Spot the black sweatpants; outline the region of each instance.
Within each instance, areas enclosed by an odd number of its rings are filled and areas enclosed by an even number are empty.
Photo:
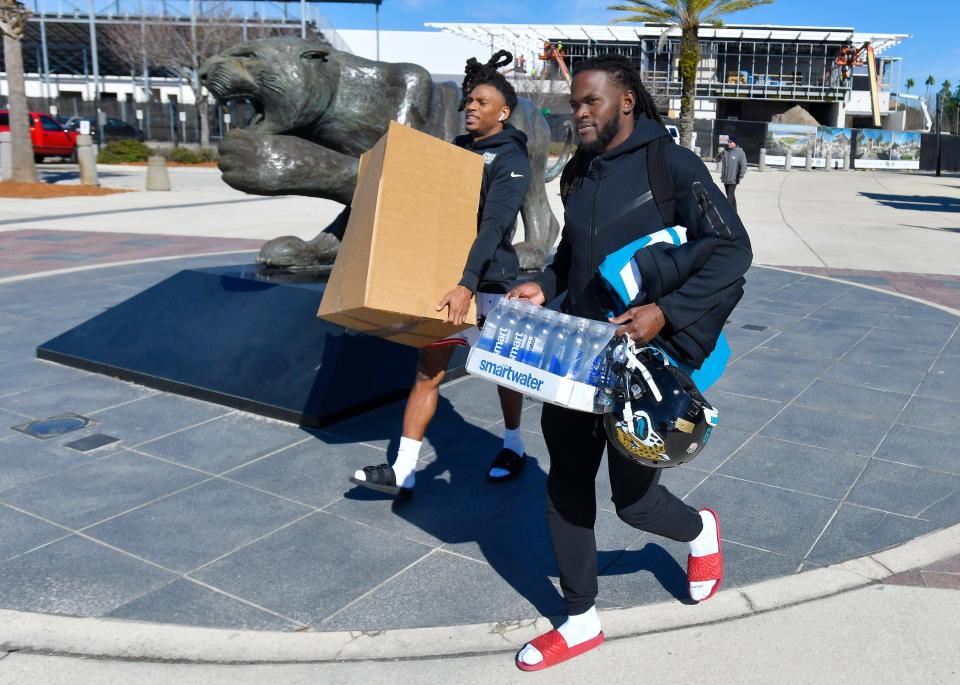
[[[594,532],[596,513],[596,493],[595,480],[607,441],[601,415],[569,410],[555,405],[543,404],[541,425],[551,461],[548,479],[548,524],[560,575],[560,583],[569,616],[579,614],[593,606],[598,592],[596,543]],[[613,501],[619,518],[635,528],[680,541],[692,541],[702,530],[702,521],[697,510],[685,504],[658,483],[660,470],[639,465],[613,452],[607,454]]]
[[[737,211],[737,204],[735,194],[736,189],[738,184],[733,184],[725,183],[724,186],[726,191],[726,195],[729,202],[735,211]]]

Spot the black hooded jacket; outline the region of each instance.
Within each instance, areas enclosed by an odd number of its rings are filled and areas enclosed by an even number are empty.
[[[473,291],[491,289],[504,292],[508,285],[516,279],[519,272],[519,261],[512,243],[517,218],[530,182],[531,171],[526,144],[526,134],[507,123],[501,133],[476,141],[469,135],[461,135],[454,139],[454,144],[483,156],[484,168],[478,212],[478,234],[472,246],[459,284]]]
[[[611,301],[596,269],[605,256],[637,239],[666,227],[651,192],[646,157],[650,141],[669,134],[660,124],[640,116],[631,135],[624,143],[594,158],[566,197],[563,234],[552,263],[535,278],[549,301],[564,292],[568,293],[561,308],[567,313],[604,321]],[[700,180],[731,232],[730,239],[719,240],[713,253],[680,287],[655,299],[667,322],[655,342],[675,358],[698,368],[715,346],[726,319],[743,294],[744,275],[752,260],[751,244],[742,223],[698,157],[688,149],[669,144],[667,155],[676,195],[675,222],[686,227],[690,241],[708,236],[691,184]]]

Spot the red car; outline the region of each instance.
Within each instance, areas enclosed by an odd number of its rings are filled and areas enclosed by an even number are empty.
[[[35,161],[39,163],[47,156],[57,156],[75,160],[76,140],[77,134],[66,129],[50,115],[36,112],[30,112],[30,131]],[[10,131],[8,110],[0,110],[0,132]]]

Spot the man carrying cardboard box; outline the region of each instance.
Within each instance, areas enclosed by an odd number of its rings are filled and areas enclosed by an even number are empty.
[[[437,306],[437,312],[447,307],[449,323],[464,324],[473,296],[477,297],[478,328],[472,328],[421,349],[415,381],[405,409],[399,450],[393,465],[383,464],[358,470],[349,480],[354,484],[403,497],[411,495],[415,484],[415,469],[426,428],[434,416],[439,396],[439,387],[456,345],[469,346],[475,343],[485,314],[495,306],[519,274],[519,261],[511,242],[517,217],[530,181],[531,172],[526,145],[526,135],[506,122],[518,101],[514,89],[497,70],[512,60],[510,53],[500,50],[485,65],[472,58],[467,62],[460,110],[466,113],[466,135],[458,136],[453,143],[483,156],[484,169],[478,214],[478,232],[469,254],[460,282],[445,294]],[[522,397],[519,393],[500,387],[498,391],[505,424],[503,447],[491,464],[487,477],[490,482],[503,482],[519,475],[527,459],[520,430]]]

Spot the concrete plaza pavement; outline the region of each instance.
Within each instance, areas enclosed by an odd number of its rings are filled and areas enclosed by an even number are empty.
[[[956,652],[956,598],[960,592],[891,585],[897,576],[930,586],[914,568],[958,553],[952,537],[910,539],[955,523],[959,455],[949,449],[956,445],[941,423],[960,411],[956,393],[959,355],[956,314],[851,285],[764,269],[754,269],[746,297],[729,330],[737,359],[717,393],[727,437],[690,469],[670,476],[696,502],[704,493],[752,511],[725,531],[730,552],[728,589],[704,607],[661,602],[675,583],[683,551],[669,547],[663,555],[639,537],[635,540],[604,538],[613,548],[608,566],[615,571],[600,581],[616,593],[603,607],[630,607],[630,630],[625,619],[606,613],[610,633],[620,637],[595,653],[550,673],[559,683],[603,671],[604,680],[620,681],[644,668],[659,681],[682,682],[721,672],[731,682],[750,682],[767,676],[784,682],[904,682],[916,674],[920,682],[947,677],[955,663],[937,656]],[[248,579],[235,589],[195,576],[193,591],[183,592],[183,578],[154,593],[128,592],[129,602],[92,598],[104,611],[66,609],[79,606],[76,596],[55,589],[70,577],[49,576],[54,585],[30,585],[30,557],[56,559],[57,544],[73,545],[72,558],[96,563],[111,546],[130,559],[152,564],[159,575],[192,569],[192,559],[171,557],[152,542],[134,550],[130,534],[153,516],[175,522],[177,513],[155,501],[107,503],[105,510],[59,507],[56,494],[87,505],[108,500],[100,493],[76,493],[82,467],[101,471],[101,476],[123,485],[136,470],[122,467],[133,459],[161,478],[151,495],[190,502],[190,488],[210,488],[238,493],[244,487],[284,500],[286,507],[313,507],[306,523],[332,513],[378,532],[424,543],[442,542],[420,562],[429,573],[411,586],[424,587],[413,614],[400,623],[384,623],[384,601],[353,600],[325,629],[393,630],[393,649],[383,655],[397,657],[405,626],[445,624],[416,622],[431,614],[431,580],[453,586],[476,572],[491,595],[474,604],[445,598],[467,612],[449,623],[468,621],[479,604],[480,616],[527,619],[549,612],[550,587],[538,594],[524,585],[532,569],[521,572],[508,562],[517,551],[482,538],[458,549],[459,535],[430,526],[442,514],[428,510],[413,516],[391,511],[387,502],[304,501],[303,485],[271,478],[266,462],[297,464],[301,474],[311,460],[293,452],[308,441],[310,451],[329,446],[331,459],[347,445],[368,440],[367,449],[386,447],[383,436],[359,436],[357,427],[395,422],[395,408],[334,428],[325,436],[295,435],[278,447],[281,452],[250,455],[235,464],[195,463],[177,452],[176,445],[195,445],[215,455],[215,444],[189,439],[205,432],[200,424],[175,427],[181,438],[130,434],[121,442],[121,452],[93,454],[87,465],[41,474],[0,490],[3,509],[12,522],[33,521],[28,529],[55,526],[62,537],[19,551],[0,569],[16,570],[14,587],[0,606],[30,610],[21,602],[32,597],[40,602],[33,610],[88,616],[121,609],[114,615],[173,623],[208,625],[181,606],[180,621],[156,609],[193,601],[202,613],[248,617],[257,606]],[[749,174],[738,196],[759,264],[956,276],[958,180],[917,175],[813,172]],[[272,198],[271,211],[252,216],[247,198],[217,185],[215,171],[175,170],[173,194],[134,193],[92,199],[105,201],[80,207],[60,200],[0,207],[0,229],[58,240],[81,225],[86,232],[126,232],[183,238],[191,234],[223,239],[272,238],[287,216],[300,218],[301,202],[312,207],[321,225],[338,210],[333,204],[304,198]],[[0,680],[32,672],[55,680],[66,668],[91,679],[116,678],[119,672],[149,682],[150,678],[188,677],[203,682],[318,678],[332,682],[377,682],[406,675],[431,681],[454,676],[475,682],[516,677],[506,650],[485,656],[429,659],[430,642],[420,638],[415,662],[247,667],[139,665],[62,659],[13,653],[0,661]],[[0,294],[16,294],[21,302],[4,302],[4,333],[16,333],[14,346],[2,350],[7,373],[20,367],[33,346],[96,310],[79,309],[61,301],[90,287],[89,307],[104,307],[180,266],[177,262],[107,267],[78,256],[74,268],[91,270],[37,278],[38,273],[0,277]],[[5,418],[32,418],[66,398],[108,416],[121,394],[120,406],[158,398],[128,384],[73,377],[70,370],[34,360],[29,364],[50,382],[30,384],[31,374],[17,369],[14,377],[28,386],[8,388],[0,402]],[[462,490],[497,503],[503,516],[500,529],[511,529],[510,505],[536,516],[546,454],[537,446],[538,471],[516,490],[490,493],[453,473]],[[904,547],[934,539],[921,556],[854,572],[859,584],[837,585],[835,565],[906,541]],[[486,390],[468,379],[443,391],[451,408],[488,436],[498,429],[471,399]],[[457,444],[441,433],[422,467],[428,472],[440,466],[423,495],[441,496],[453,492],[444,468],[455,469],[457,458],[435,458]],[[260,555],[223,559],[219,578],[227,581]],[[241,425],[256,419],[236,413],[197,418],[202,425],[226,421]],[[523,426],[538,441],[535,405],[528,405]],[[940,587],[956,587],[956,570],[937,571]],[[692,645],[703,644],[710,665],[688,659]],[[292,530],[302,518],[282,511],[278,525]],[[792,583],[781,595],[756,581]],[[289,433],[282,426],[259,432],[271,438]],[[783,469],[799,452],[805,456],[795,471]],[[130,185],[140,174],[126,170],[116,172]],[[463,561],[486,562],[493,577]],[[224,597],[247,609],[223,611]],[[803,425],[831,425],[823,436]],[[208,583],[198,605],[196,580]],[[58,391],[93,385],[94,393]],[[175,449],[158,452],[150,445],[167,442]],[[171,257],[189,244],[170,242]],[[311,481],[322,495],[328,489],[321,479]],[[117,630],[142,624],[105,623]],[[38,465],[12,465],[27,474]],[[255,648],[239,661],[257,661]],[[272,531],[253,531],[253,543]],[[898,251],[885,249],[887,239],[900,246]],[[811,664],[810,651],[826,655]],[[376,647],[356,658],[374,658]],[[305,238],[316,228],[302,225]]]
[[[380,631],[533,619],[562,612],[542,506],[549,458],[540,429],[540,404],[526,402],[521,425],[531,462],[518,480],[493,487],[481,478],[504,430],[494,386],[469,376],[444,385],[437,417],[428,430],[415,499],[403,503],[347,484],[346,477],[360,467],[389,460],[399,437],[403,402],[392,403],[314,431],[33,358],[36,346],[180,269],[249,260],[249,253],[136,264],[26,279],[1,285],[0,411],[6,427],[0,440],[0,524],[19,533],[0,543],[0,608],[97,618],[104,617],[242,630]],[[960,522],[960,464],[941,448],[945,437],[940,417],[960,407],[960,390],[952,384],[959,345],[956,314],[840,282],[759,267],[750,270],[745,298],[725,329],[733,352],[725,377],[707,393],[721,414],[722,428],[694,463],[662,473],[662,482],[693,505],[719,508],[726,545],[726,584],[730,588],[834,565]],[[598,476],[601,589],[598,606],[616,608],[685,600],[685,545],[657,539],[620,523],[608,499],[608,474]],[[67,412],[87,417],[89,426],[42,441],[9,429]],[[23,240],[63,245],[73,235],[51,230]],[[905,354],[896,344],[910,344],[909,359],[891,370],[883,356]],[[108,445],[75,444],[99,435]]]

